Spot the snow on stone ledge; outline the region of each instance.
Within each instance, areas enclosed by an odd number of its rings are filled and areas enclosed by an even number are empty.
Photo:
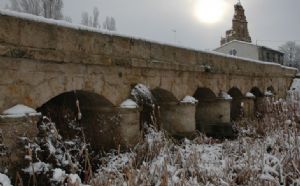
[[[300,79],[298,78],[294,78],[293,82],[290,89],[291,90],[295,91],[300,92]]]
[[[273,93],[270,91],[265,91],[264,95],[267,96],[273,96]]]
[[[186,103],[197,104],[198,100],[197,101],[194,97],[190,96],[185,96],[183,100],[181,100],[181,103]]]
[[[230,95],[223,91],[221,91],[219,95],[219,97],[224,99],[227,100],[232,100],[232,97]]]
[[[11,183],[10,179],[8,178],[9,177],[4,174],[1,174],[0,172],[0,185],[3,186],[12,186]]]
[[[138,108],[138,106],[136,102],[135,103],[132,99],[129,99],[125,100],[125,101],[121,103],[120,107],[123,108],[127,108],[131,109]]]
[[[256,97],[253,93],[249,92],[247,92],[245,96],[247,98],[255,98]]]
[[[42,113],[37,113],[34,109],[27,106],[20,104],[18,104],[2,112],[1,118],[16,118],[28,116],[40,116],[41,114]]]

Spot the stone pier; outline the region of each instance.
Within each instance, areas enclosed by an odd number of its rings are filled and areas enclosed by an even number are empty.
[[[120,116],[120,126],[121,144],[122,145],[128,148],[132,147],[137,144],[140,140],[142,136],[141,135],[140,116],[140,111],[142,111],[138,108],[118,108],[118,112]]]
[[[15,173],[21,169],[24,165],[24,158],[26,154],[24,146],[20,145],[21,138],[26,138],[32,140],[36,137],[38,133],[37,124],[36,124],[40,117],[38,116],[27,116],[16,118],[8,118],[10,117],[5,118],[0,116],[0,172],[6,172],[11,178],[15,178]]]
[[[195,115],[196,109],[196,105],[191,103],[169,103],[165,104],[161,104],[160,106],[160,110],[162,127],[172,135],[175,136],[181,137],[185,137],[189,136],[195,132],[196,128]]]
[[[227,99],[219,98],[216,99],[208,100],[203,101],[203,100],[198,103],[196,111],[196,125],[198,130],[205,133],[210,136],[221,137],[230,137],[233,135],[230,116],[231,100]]]
[[[241,100],[243,112],[243,117],[247,118],[252,119],[255,117],[255,97],[251,98],[253,97],[246,97]]]
[[[87,109],[83,110],[83,117],[82,124],[85,129],[85,133],[88,140],[92,146],[96,150],[109,150],[112,148],[119,149],[119,145],[123,150],[129,148],[133,146],[139,142],[141,136],[140,129],[140,124],[139,120],[140,116],[140,109],[136,108],[98,108],[96,109]]]

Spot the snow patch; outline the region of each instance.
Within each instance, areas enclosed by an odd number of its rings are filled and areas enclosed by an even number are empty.
[[[300,92],[300,78],[294,78],[294,79],[291,86],[290,90],[291,90],[295,91]]]
[[[79,176],[76,174],[69,174],[69,177],[68,175],[70,183],[73,184],[77,183],[81,184],[81,180]]]
[[[183,100],[182,99],[181,103],[186,103],[197,104],[198,100],[197,101],[194,97],[190,96],[185,96]]]
[[[131,99],[129,99],[125,100],[125,101],[121,103],[120,107],[123,108],[130,108],[128,109],[138,108],[138,106],[136,102]]]
[[[7,175],[3,174],[0,173],[0,185],[3,186],[12,186],[11,183],[11,182]]]
[[[133,97],[134,101],[136,101],[139,105],[143,105],[145,103],[149,104],[153,104],[154,97],[153,96],[149,89],[145,85],[141,84],[138,84],[132,89],[131,94]]]
[[[61,182],[65,179],[66,175],[65,171],[59,168],[55,168],[53,171],[53,175],[52,180],[57,182]]]
[[[224,99],[227,100],[232,100],[232,97],[227,93],[223,91],[221,91],[219,95],[219,97]]]
[[[2,116],[1,114],[0,117],[4,119],[7,118],[18,118],[28,116],[40,116],[41,114],[42,113],[37,113],[34,109],[27,106],[20,104],[18,104],[2,112]]]
[[[256,97],[253,93],[249,92],[247,92],[245,96],[245,97],[250,98],[255,98]]]
[[[273,96],[273,93],[270,91],[265,91],[264,95],[267,96]]]
[[[8,115],[23,115],[28,114],[37,113],[35,109],[34,111],[34,109],[27,106],[20,104],[18,104],[14,106],[2,112],[4,113],[1,114]]]
[[[23,171],[32,175],[34,174],[32,173],[36,173],[38,174],[48,172],[49,170],[50,165],[46,163],[42,162],[36,162],[30,165],[26,168],[21,170],[23,170]]]

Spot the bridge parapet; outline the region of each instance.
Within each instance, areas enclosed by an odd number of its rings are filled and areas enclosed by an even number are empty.
[[[57,26],[55,20],[52,24],[35,21],[28,19],[21,19],[13,16],[5,15],[5,12],[0,12],[0,22],[1,26],[0,33],[0,40],[1,44],[0,51],[1,56],[21,58],[27,58],[36,60],[68,63],[100,65],[114,65],[130,67],[158,68],[183,71],[189,70],[202,72],[206,70],[212,73],[219,73],[258,76],[294,76],[295,70],[290,68],[284,67],[277,64],[267,63],[245,59],[237,58],[214,53],[199,51],[151,42],[143,40],[120,36],[88,31],[83,28],[75,29],[61,26]]]

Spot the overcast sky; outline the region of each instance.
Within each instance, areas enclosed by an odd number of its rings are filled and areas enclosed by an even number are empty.
[[[104,20],[105,16],[113,16],[116,20],[117,32],[128,35],[147,39],[165,43],[170,43],[198,49],[213,49],[219,46],[220,37],[225,34],[225,31],[231,28],[231,21],[233,14],[233,6],[238,0],[214,0],[217,1],[224,1],[226,5],[224,14],[221,20],[212,24],[203,23],[196,18],[195,13],[195,7],[198,0],[64,0],[64,14],[72,17],[74,23],[80,23],[81,13],[84,11],[92,12],[94,6],[99,7],[101,22]],[[243,6],[244,6],[249,24],[249,31],[253,42],[262,45],[270,46],[274,48],[286,41],[291,40],[300,40],[300,0],[241,0]],[[4,6],[9,1],[5,0],[0,0],[0,6]],[[273,42],[262,41],[263,40],[269,40]],[[274,42],[275,41],[283,41],[281,42]]]

